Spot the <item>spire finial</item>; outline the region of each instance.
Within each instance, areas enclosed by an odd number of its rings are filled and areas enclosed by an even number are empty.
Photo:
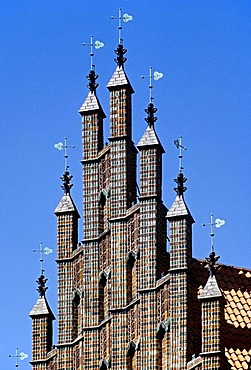
[[[65,171],[68,171],[69,167],[68,162],[68,153],[67,149],[71,148],[75,148],[75,146],[69,146],[67,143],[67,137],[64,138],[64,143],[60,142],[59,142],[53,146],[57,149],[60,150],[60,151],[64,149],[64,153],[65,167]]]
[[[122,10],[123,9],[119,8],[118,17],[114,16],[109,17],[112,19],[118,19],[118,29],[119,39],[118,44],[121,45],[123,44],[122,33],[122,20],[126,23],[134,19],[133,18],[131,15],[130,15],[126,13],[122,16]]]
[[[179,172],[179,173],[176,179],[173,180],[177,183],[177,187],[173,189],[175,190],[179,197],[183,196],[183,194],[187,189],[188,188],[184,186],[184,184],[187,180],[187,178],[185,178],[182,172]]]
[[[145,110],[146,114],[147,112],[147,118],[146,116],[145,120],[148,124],[149,128],[153,128],[154,126],[154,122],[156,122],[158,118],[153,115],[157,112],[157,107],[156,109],[151,101],[148,105],[148,106]]]
[[[216,275],[216,272],[219,266],[217,264],[218,259],[219,261],[220,256],[216,256],[215,252],[212,250],[209,255],[209,257],[205,257],[207,264],[205,267],[207,268],[209,272],[209,276],[212,277]]]
[[[89,80],[89,81],[88,85],[86,85],[89,90],[93,93],[95,93],[97,88],[99,85],[100,84],[96,83],[96,79],[99,77],[95,72],[94,70],[90,70],[89,75],[85,77]]]
[[[72,174],[71,176],[68,170],[65,170],[64,175],[60,177],[61,181],[62,179],[63,185],[61,185],[61,187],[64,191],[65,195],[70,194],[70,189],[72,188],[73,184],[70,183],[70,182],[73,177]]]
[[[187,189],[188,188],[184,186],[184,184],[187,180],[187,178],[185,178],[182,171],[183,171],[182,160],[183,156],[182,154],[182,150],[187,150],[187,148],[182,145],[182,138],[181,136],[179,140],[174,140],[175,147],[176,146],[179,150],[179,172],[177,178],[173,180],[177,183],[177,187],[173,189],[177,192],[177,193],[179,196],[183,196],[183,194]]]
[[[225,225],[225,220],[218,218],[214,221],[213,217],[213,213],[211,213],[210,216],[210,223],[205,223],[201,226],[210,226],[210,231],[211,247],[211,251],[214,252],[214,234],[215,236],[214,229],[214,225],[217,228],[219,228],[224,225]]]
[[[182,165],[182,160],[183,156],[182,154],[182,150],[187,150],[187,148],[182,145],[182,136],[180,136],[179,140],[174,140],[175,147],[179,149],[179,171],[181,174],[184,168]]]
[[[47,289],[49,288],[45,286],[47,281],[48,281],[47,277],[46,279],[43,273],[41,273],[41,274],[36,281],[38,285],[38,286],[37,290],[40,296],[40,297],[44,297]]]
[[[11,357],[16,358],[16,362],[15,367],[18,368],[19,366],[19,359],[22,360],[26,359],[27,357],[28,359],[28,354],[24,353],[25,352],[20,352],[20,353],[19,355],[19,350],[17,346],[16,348],[16,354],[14,355],[9,355],[9,357]]]
[[[152,96],[152,88],[153,90],[152,78],[156,81],[157,81],[163,77],[164,75],[163,73],[156,71],[153,74],[152,72],[152,68],[153,67],[149,66],[149,75],[147,76],[141,76],[142,79],[147,78],[149,78],[149,89],[150,97],[149,101],[151,104],[154,98]]]
[[[83,46],[90,46],[90,70],[93,71],[95,70],[95,66],[93,62],[94,54],[93,46],[95,49],[99,49],[103,47],[104,47],[104,43],[98,40],[97,39],[94,43],[93,40],[93,35],[91,35],[90,38],[90,43],[83,43]]]
[[[121,44],[119,44],[116,50],[114,50],[117,55],[117,59],[116,57],[114,60],[117,64],[119,67],[123,67],[123,66],[126,61],[128,59],[124,57],[124,55],[127,51],[127,49],[123,48],[123,45]]]
[[[43,247],[43,245],[42,240],[39,245],[39,249],[33,249],[33,252],[39,252],[40,260],[40,269],[41,275],[43,275],[45,270],[44,269],[43,265],[44,259],[44,254],[47,255],[52,253],[53,251],[52,249],[47,247]]]

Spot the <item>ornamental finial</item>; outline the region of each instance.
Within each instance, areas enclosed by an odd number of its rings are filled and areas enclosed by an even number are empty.
[[[45,286],[48,279],[46,278],[45,277],[43,273],[41,273],[40,277],[35,281],[38,283],[38,287],[37,290],[39,293],[40,297],[44,297],[45,295],[45,293],[48,288],[48,287]]]
[[[96,79],[99,77],[96,73],[95,75],[95,71],[93,70],[94,69],[90,70],[90,72],[88,76],[85,77],[89,80],[89,82],[87,86],[89,90],[93,93],[97,92],[96,91],[96,89],[99,85],[100,84],[96,83]]]
[[[148,124],[149,128],[154,128],[154,122],[156,122],[158,118],[153,115],[157,112],[157,107],[156,109],[151,101],[148,105],[148,106],[145,110],[146,114],[147,112],[147,118],[146,116],[145,120]]]
[[[72,188],[73,184],[70,183],[71,180],[73,176],[71,175],[70,174],[68,170],[66,169],[64,173],[60,178],[62,180],[63,184],[62,186],[61,184],[61,187],[64,191],[65,195],[70,194],[70,189]]]
[[[123,48],[123,45],[121,44],[119,44],[116,50],[114,50],[117,55],[117,59],[116,57],[114,60],[117,64],[119,67],[123,66],[127,59],[127,58],[124,57],[124,55],[127,51],[127,49]]]
[[[184,184],[187,180],[187,178],[185,178],[182,172],[179,172],[178,176],[176,177],[178,178],[173,180],[177,183],[177,187],[173,189],[177,192],[177,193],[179,197],[183,196],[183,194],[187,189],[188,188],[184,186]]]
[[[216,256],[214,251],[212,250],[209,255],[210,256],[205,258],[207,265],[205,266],[208,270],[209,272],[209,276],[212,277],[216,275],[216,272],[219,267],[217,263],[218,259],[219,261],[220,256]]]

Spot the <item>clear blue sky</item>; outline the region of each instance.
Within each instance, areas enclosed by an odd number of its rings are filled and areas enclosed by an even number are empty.
[[[216,253],[221,255],[220,262],[251,268],[250,253],[251,238],[250,217],[251,198],[250,194],[251,120],[251,4],[249,0],[174,0],[170,1],[100,0],[9,0],[0,2],[1,51],[0,56],[0,136],[2,183],[0,216],[1,220],[1,266],[0,347],[1,369],[13,369],[15,361],[7,356],[15,353],[15,347],[31,355],[31,319],[27,316],[38,297],[35,281],[39,274],[39,256],[31,250],[38,248],[40,240],[55,252],[46,258],[45,267],[49,288],[47,296],[55,315],[57,310],[56,245],[56,219],[53,212],[62,195],[60,179],[64,169],[63,153],[54,150],[54,144],[68,136],[68,143],[77,147],[69,153],[70,172],[74,175],[72,194],[80,212],[82,212],[81,175],[81,118],[77,112],[87,94],[85,77],[89,71],[89,49],[82,46],[82,42],[89,42],[90,35],[106,44],[95,56],[96,72],[100,75],[98,95],[104,110],[109,118],[109,92],[105,87],[115,69],[114,52],[118,41],[117,22],[110,20],[110,15],[117,15],[119,7],[134,17],[134,21],[124,25],[123,35],[124,45],[128,50],[125,68],[135,92],[133,99],[134,141],[138,142],[146,127],[144,109],[148,103],[148,83],[140,77],[148,72],[149,65],[164,73],[164,78],[156,83],[153,90],[154,102],[158,109],[156,129],[165,150],[163,170],[163,195],[166,206],[170,207],[175,197],[173,179],[178,173],[178,153],[172,141],[182,135],[187,150],[184,159],[184,172],[188,179],[185,199],[196,222],[193,229],[194,257],[204,258],[208,254],[210,246],[209,233],[201,224],[209,221],[210,212],[226,220],[226,225],[217,231],[215,242]],[[30,366],[27,359],[20,364],[20,369],[28,369]],[[108,117],[105,123],[108,138]]]

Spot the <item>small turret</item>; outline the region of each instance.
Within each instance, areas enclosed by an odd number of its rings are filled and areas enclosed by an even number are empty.
[[[181,162],[182,155],[181,148],[184,148],[181,143],[174,143],[180,150],[179,160],[180,158],[179,173],[175,181],[177,185],[174,189],[177,195],[172,205],[167,214],[170,226],[170,268],[169,305],[169,315],[171,324],[170,331],[171,338],[170,345],[170,370],[182,369],[187,367],[187,362],[191,360],[193,352],[193,328],[192,293],[191,273],[190,271],[192,256],[192,226],[194,220],[184,200],[184,192],[188,189],[183,185],[187,181],[182,172],[183,168]],[[172,339],[177,337],[177,340]]]
[[[55,318],[51,310],[46,298],[46,292],[48,288],[46,285],[47,280],[44,275],[44,270],[42,270],[41,274],[37,280],[38,286],[37,290],[39,293],[39,297],[36,303],[28,315],[32,318],[32,359],[31,363],[36,370],[36,362],[38,359],[40,363],[44,363],[44,367],[46,362],[47,354],[52,350],[53,330],[52,323]]]
[[[214,249],[213,240],[212,242],[212,248],[209,256],[205,258],[207,263],[205,267],[209,272],[209,276],[206,284],[198,298],[201,302],[201,309],[202,343],[201,353],[200,356],[203,360],[202,369],[221,369],[225,368],[225,364],[223,340],[223,335],[224,327],[223,329],[224,317],[224,308],[225,302],[223,294],[217,282],[217,271],[219,267],[217,262],[221,256],[216,256]],[[214,234],[212,229],[214,224],[213,219],[211,214],[211,238],[213,238]]]

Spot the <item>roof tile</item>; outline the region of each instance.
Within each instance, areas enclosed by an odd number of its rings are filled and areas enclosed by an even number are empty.
[[[247,369],[251,360],[251,275],[250,270],[245,269],[241,269],[231,266],[220,265],[216,275],[219,288],[223,291],[225,298],[225,318],[226,322],[225,326],[226,354],[231,370],[243,369]],[[201,293],[201,286],[205,286],[208,279],[207,273],[202,265],[202,261],[198,260],[194,260],[193,268],[195,269],[194,275],[197,277],[196,285],[197,293]]]

